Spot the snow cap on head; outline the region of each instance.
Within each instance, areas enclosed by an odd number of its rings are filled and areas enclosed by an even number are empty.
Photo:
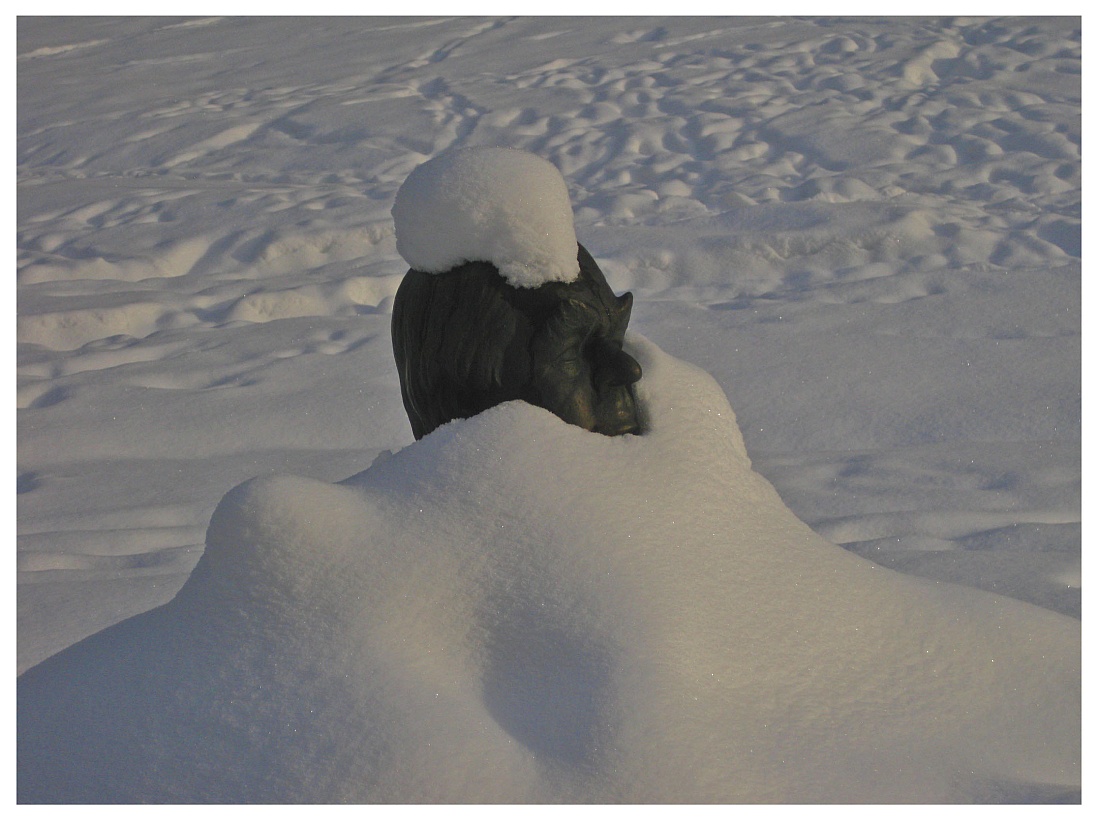
[[[530,153],[508,148],[476,147],[444,153],[415,168],[399,189],[392,209],[398,252],[413,269],[428,273],[443,273],[463,263],[483,260],[493,264],[512,287],[536,287],[547,282],[573,282],[578,276],[577,243],[570,200],[564,178],[549,161]]]

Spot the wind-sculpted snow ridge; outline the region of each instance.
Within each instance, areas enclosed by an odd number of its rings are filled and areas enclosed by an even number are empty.
[[[1080,798],[1080,622],[1022,602],[885,570],[820,538],[794,516],[749,462],[733,412],[714,379],[633,336],[627,346],[644,367],[638,394],[649,416],[646,435],[609,438],[571,427],[546,411],[516,401],[447,425],[338,485],[286,474],[257,478],[226,494],[210,522],[205,554],[175,601],[91,637],[31,669],[19,681],[19,800],[25,802],[1068,802]]]

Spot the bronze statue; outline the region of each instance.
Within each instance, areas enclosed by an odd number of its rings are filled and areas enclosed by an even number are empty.
[[[491,262],[469,262],[437,275],[409,269],[397,292],[393,308],[392,337],[404,405],[417,440],[450,420],[469,417],[506,401],[521,400],[545,408],[567,422],[607,436],[641,432],[633,386],[641,376],[641,366],[621,348],[632,306],[632,295],[615,296],[593,257],[578,243],[579,278],[569,283],[550,281],[535,287],[515,287],[506,282]]]

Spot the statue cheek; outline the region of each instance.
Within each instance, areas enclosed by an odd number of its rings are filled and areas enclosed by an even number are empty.
[[[544,390],[544,399],[548,402],[546,406],[563,420],[590,430],[596,426],[596,411],[597,401],[588,374],[574,375],[557,374],[549,377]]]

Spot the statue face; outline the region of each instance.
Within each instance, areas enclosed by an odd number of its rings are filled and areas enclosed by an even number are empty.
[[[582,278],[562,299],[555,312],[534,336],[532,343],[531,401],[553,412],[564,420],[588,430],[608,435],[641,432],[633,386],[641,376],[641,367],[622,347],[632,305],[631,293],[616,298],[597,269],[598,278]]]

